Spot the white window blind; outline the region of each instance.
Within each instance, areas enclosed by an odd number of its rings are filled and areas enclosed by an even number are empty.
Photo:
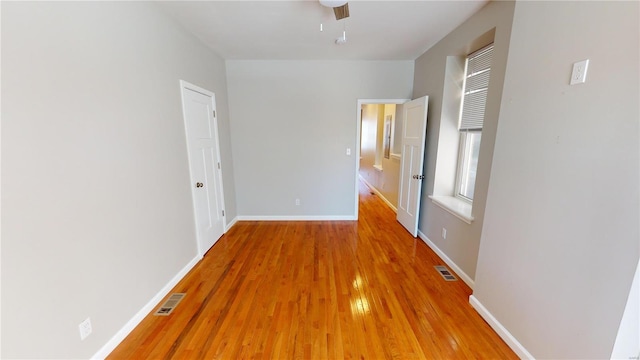
[[[493,50],[493,43],[469,55],[467,59],[467,65],[464,89],[464,97],[461,114],[459,129],[467,131],[476,130],[482,130],[486,103],[487,91],[489,83],[491,62]]]

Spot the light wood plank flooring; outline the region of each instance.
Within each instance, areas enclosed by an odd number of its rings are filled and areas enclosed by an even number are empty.
[[[353,222],[239,222],[217,242],[204,258],[172,291],[188,293],[169,317],[148,316],[112,353],[108,359],[242,359],[255,358],[278,359],[392,359],[517,359],[515,355],[467,302],[471,291],[462,281],[445,282],[432,266],[445,264],[419,239],[414,239],[396,222],[394,213],[362,184],[360,194],[360,221]]]

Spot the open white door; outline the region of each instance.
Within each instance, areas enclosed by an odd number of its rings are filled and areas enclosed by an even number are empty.
[[[424,178],[422,172],[424,159],[428,103],[428,95],[408,102],[403,105],[402,152],[400,175],[400,183],[398,204],[397,219],[414,237],[417,236],[420,205],[422,182]]]
[[[196,233],[199,253],[202,257],[224,233],[224,205],[217,123],[215,108],[215,95],[208,91],[182,81],[181,87],[183,106],[183,113],[186,131],[189,163],[196,227]]]

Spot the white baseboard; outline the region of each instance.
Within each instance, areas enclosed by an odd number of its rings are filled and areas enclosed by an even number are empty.
[[[159,303],[186,274],[202,259],[200,256],[196,256],[184,267],[141,309],[100,349],[93,355],[92,359],[105,359],[131,332]]]
[[[397,207],[392,204],[377,188],[369,183],[365,178],[360,175],[359,175],[361,180],[384,202],[395,212],[397,213]]]
[[[345,215],[343,216],[238,216],[237,219],[239,221],[354,221],[358,219],[352,215]]]
[[[477,300],[472,294],[469,299],[469,302],[483,318],[506,343],[521,359],[535,359],[518,340]]]
[[[441,250],[422,232],[418,230],[418,236],[439,256],[451,269],[473,290],[475,283],[475,281],[470,277],[452,260]]]
[[[233,227],[238,220],[238,217],[236,216],[227,224],[224,231],[225,231],[225,233],[231,229],[231,227]]]

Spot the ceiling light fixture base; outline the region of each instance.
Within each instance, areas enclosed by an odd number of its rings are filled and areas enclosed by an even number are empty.
[[[332,8],[344,6],[348,1],[336,0],[319,0],[319,3],[323,6]]]

